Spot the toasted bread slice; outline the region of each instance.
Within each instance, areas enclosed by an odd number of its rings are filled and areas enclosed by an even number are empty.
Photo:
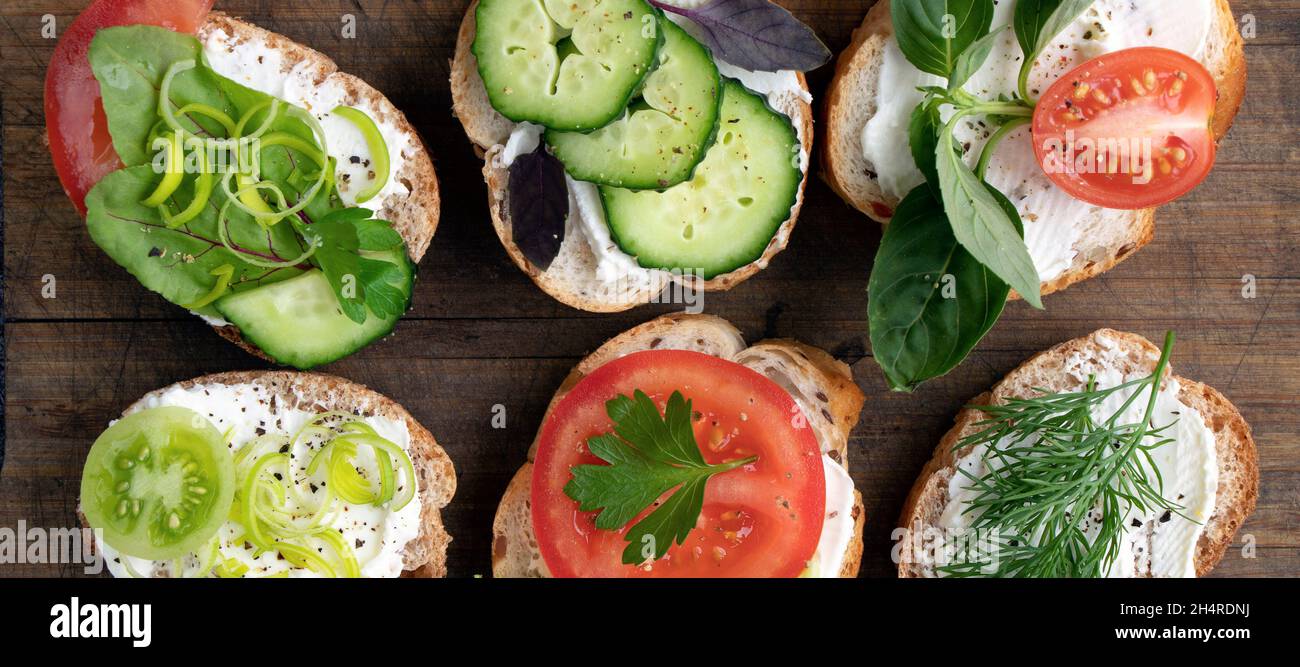
[[[1240,526],[1254,509],[1258,493],[1258,460],[1251,429],[1234,406],[1221,393],[1203,384],[1169,374],[1180,385],[1179,400],[1199,413],[1214,434],[1218,476],[1215,507],[1195,550],[1196,575],[1204,576],[1221,560]],[[1082,382],[1065,371],[1066,361],[1076,355],[1089,360],[1105,358],[1103,353],[1117,346],[1123,352],[1117,370],[1124,374],[1148,375],[1154,372],[1161,351],[1148,340],[1135,334],[1103,329],[1081,338],[1062,343],[1029,359],[986,393],[975,398],[971,404],[985,405],[1002,402],[1009,398],[1038,395],[1037,388],[1053,392],[1082,391]],[[978,422],[988,417],[982,411],[966,408],[957,415],[955,426],[944,436],[910,492],[901,514],[902,540],[898,570],[901,577],[933,576],[932,568],[910,550],[912,536],[937,527],[949,499],[949,485],[959,460],[970,450],[953,451],[961,439],[979,430]]]
[[[661,317],[614,337],[578,364],[562,384],[547,410],[547,418],[561,399],[588,374],[611,360],[645,350],[688,350],[732,360],[765,375],[791,393],[817,435],[824,452],[847,469],[848,436],[858,421],[865,397],[853,381],[850,368],[819,349],[788,341],[766,341],[747,348],[739,331],[727,321],[713,316],[680,314]],[[538,547],[532,525],[530,499],[532,470],[537,444],[535,440],[525,463],[510,482],[498,508],[493,527],[493,573],[495,577],[550,577]],[[856,577],[863,549],[862,536],[865,512],[860,493],[854,490],[854,535],[848,546],[839,577]]]
[[[888,223],[899,201],[881,190],[873,166],[863,157],[862,130],[877,111],[877,84],[887,41],[893,34],[889,0],[880,0],[868,13],[860,27],[854,32],[851,44],[839,57],[825,103],[826,140],[822,155],[822,175],[825,181],[850,204],[878,222]],[[1154,238],[1154,208],[1103,216],[1095,208],[1087,220],[1079,221],[1079,226],[1085,231],[1075,248],[1078,252],[1070,268],[1042,285],[1042,294],[1050,294],[1111,269]],[[1245,96],[1246,66],[1243,43],[1227,0],[1217,0],[1217,11],[1203,62],[1214,76],[1219,93],[1214,122],[1216,137],[1221,140],[1227,133]]]
[[[763,269],[786,247],[802,206],[807,177],[806,168],[796,202],[789,217],[780,227],[758,261],[704,282],[657,271],[652,279],[638,284],[619,284],[615,290],[597,277],[597,257],[579,230],[570,221],[559,254],[545,271],[530,262],[514,242],[508,197],[508,170],[502,166],[498,158],[515,125],[493,109],[489,102],[472,49],[476,29],[475,14],[478,2],[472,2],[467,10],[460,27],[455,55],[451,65],[451,83],[454,112],[485,161],[483,171],[489,194],[489,206],[495,230],[513,261],[544,291],[565,305],[591,312],[621,312],[650,302],[672,282],[687,282],[694,288],[715,291],[729,290]],[[806,155],[811,155],[814,134],[812,107],[802,97],[787,92],[768,98],[772,108],[792,119]],[[799,73],[798,81],[806,94],[808,89],[806,79]]]
[[[378,417],[404,422],[410,435],[409,453],[418,478],[421,518],[419,535],[407,544],[403,556],[403,577],[439,578],[446,576],[446,553],[451,537],[444,528],[440,511],[449,503],[456,491],[456,475],[452,461],[430,433],[396,402],[362,385],[332,375],[283,371],[245,371],[215,374],[188,380],[147,394],[123,411],[124,416],[146,409],[152,399],[174,388],[221,385],[229,386],[258,385],[268,398],[287,408],[321,412],[340,411],[352,413],[362,417]]]
[[[441,216],[439,187],[431,157],[418,133],[403,114],[381,93],[357,77],[340,71],[335,62],[325,55],[289,39],[220,12],[212,12],[199,29],[197,36],[202,43],[215,33],[224,33],[235,47],[246,44],[277,52],[282,56],[282,66],[285,73],[299,67],[309,73],[317,85],[329,83],[346,91],[345,104],[363,110],[378,122],[389,122],[413,139],[414,149],[402,153],[402,166],[394,177],[408,190],[406,194],[394,193],[384,200],[375,217],[391,222],[405,242],[410,259],[417,264],[427,251]],[[237,326],[213,326],[219,334],[253,354],[269,360],[262,352],[242,338]]]

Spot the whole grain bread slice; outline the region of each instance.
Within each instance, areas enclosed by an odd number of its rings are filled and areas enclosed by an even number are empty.
[[[579,230],[570,223],[558,255],[545,270],[529,261],[514,242],[508,195],[508,170],[498,158],[515,125],[490,106],[472,49],[476,28],[476,0],[468,8],[461,24],[454,58],[451,63],[453,110],[479,154],[485,158],[483,173],[488,187],[489,207],[495,231],[512,260],[544,291],[565,305],[591,312],[622,312],[651,301],[673,282],[708,291],[726,291],[746,280],[767,266],[787,245],[802,206],[807,177],[806,168],[795,205],[758,260],[736,270],[705,281],[663,272],[657,273],[649,280],[632,284],[619,284],[614,289],[597,276],[597,257]],[[811,155],[814,134],[812,108],[801,96],[786,92],[768,100],[774,109],[790,118],[796,128],[806,154]],[[805,94],[808,90],[806,79],[799,73],[798,78]]]
[[[124,416],[146,409],[154,398],[174,388],[188,389],[197,386],[256,386],[267,400],[273,400],[281,407],[322,413],[334,411],[348,412],[363,417],[379,417],[404,423],[410,435],[409,453],[417,475],[421,506],[420,529],[417,537],[407,544],[403,553],[403,577],[438,578],[446,576],[446,553],[451,537],[444,528],[441,513],[455,494],[457,482],[453,462],[428,430],[418,423],[405,408],[388,398],[362,385],[332,375],[284,371],[244,371],[209,375],[181,382],[149,393],[123,411]]]
[[[661,317],[618,335],[577,364],[560,387],[547,410],[547,418],[561,399],[589,373],[616,358],[647,350],[688,350],[732,360],[767,376],[791,393],[808,419],[824,452],[847,470],[848,437],[858,420],[865,398],[852,379],[850,368],[821,350],[791,341],[766,341],[747,348],[739,331],[725,319],[704,315],[677,314]],[[524,464],[510,482],[499,505],[493,525],[493,575],[499,578],[550,577],[537,545],[531,517],[531,477],[537,444],[535,440]],[[854,534],[848,545],[839,577],[856,577],[861,561],[865,511],[860,493],[854,490]]]
[[[205,41],[212,33],[220,32],[230,36],[229,43],[236,47],[248,43],[279,52],[285,73],[298,67],[309,73],[317,85],[329,84],[337,86],[346,92],[344,104],[362,109],[380,122],[387,121],[412,138],[414,150],[401,154],[402,166],[394,177],[408,190],[407,196],[395,193],[385,198],[375,217],[391,222],[406,243],[408,256],[417,264],[429,248],[440,218],[440,191],[432,159],[419,134],[404,115],[383,94],[355,76],[339,71],[337,64],[327,56],[290,39],[220,12],[211,12],[198,32],[199,41]],[[237,327],[213,325],[218,334],[257,356],[270,360],[265,354],[243,339]]]
[[[1199,413],[1214,435],[1218,477],[1215,508],[1195,549],[1196,575],[1203,576],[1220,562],[1238,529],[1254,509],[1258,494],[1258,457],[1249,424],[1224,396],[1209,386],[1173,375],[1172,365],[1165,374],[1179,383],[1179,400]],[[1083,389],[1083,381],[1066,372],[1067,361],[1073,358],[1096,360],[1109,359],[1122,374],[1148,375],[1154,372],[1161,350],[1140,335],[1104,329],[1061,344],[1030,358],[987,392],[973,399],[972,405],[1001,404],[1008,399],[1039,395],[1038,388],[1053,392],[1077,391]],[[968,407],[957,415],[954,427],[942,438],[931,459],[922,470],[905,503],[900,520],[901,536],[898,567],[899,576],[909,578],[934,575],[930,554],[915,552],[914,547],[925,542],[913,538],[937,527],[949,499],[949,483],[955,473],[957,463],[970,449],[954,450],[963,438],[979,430],[978,422],[988,417],[985,413]]]
[[[888,223],[899,202],[881,190],[874,171],[863,155],[861,132],[877,110],[877,83],[888,39],[893,35],[889,0],[878,0],[855,31],[850,45],[839,55],[834,76],[825,99],[826,138],[822,153],[822,177],[846,202],[880,223]],[[1081,225],[1086,231],[1072,266],[1060,275],[1042,284],[1042,294],[1050,294],[1111,269],[1154,239],[1154,208],[1104,218],[1095,212]],[[1214,121],[1215,136],[1221,140],[1229,130],[1245,95],[1246,67],[1243,42],[1227,0],[1217,0],[1217,12],[1206,53],[1205,63],[1215,78],[1219,94]]]

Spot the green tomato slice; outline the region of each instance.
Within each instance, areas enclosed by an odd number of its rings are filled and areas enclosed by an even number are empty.
[[[119,552],[133,557],[155,560],[177,558],[198,550],[212,537],[228,517],[235,493],[235,472],[232,454],[214,425],[199,413],[181,407],[159,407],[128,415],[106,430],[93,444],[84,466],[81,488],[81,507],[91,527],[102,530],[104,541]]]

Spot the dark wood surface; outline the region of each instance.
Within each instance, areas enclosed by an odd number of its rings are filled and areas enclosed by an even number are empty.
[[[1175,370],[1226,392],[1255,429],[1262,471],[1259,503],[1216,575],[1300,575],[1300,222],[1297,218],[1300,108],[1294,77],[1300,62],[1300,0],[1233,0],[1238,15],[1252,15],[1257,36],[1246,43],[1251,78],[1245,105],[1221,152],[1217,169],[1201,189],[1160,213],[1156,242],[1115,270],[1048,299],[1046,313],[1016,304],[961,369],[909,396],[888,392],[867,344],[866,281],[881,229],[846,206],[821,182],[811,183],[804,212],[789,249],[764,272],[730,293],[707,295],[706,311],[731,319],[752,339],[790,336],[827,349],[850,364],[869,399],[851,445],[854,476],[868,509],[863,576],[891,576],[889,534],[909,487],[959,407],[1037,350],[1105,326],[1158,337],[1169,328],[1179,333]],[[550,396],[575,361],[611,336],[671,308],[657,305],[614,316],[591,315],[564,307],[544,295],[510,262],[490,228],[478,162],[451,111],[447,69],[466,0],[408,2],[230,1],[217,7],[322,50],[390,96],[411,118],[435,156],[443,194],[442,221],[430,252],[421,264],[414,309],[398,326],[396,335],[325,370],[366,384],[406,405],[455,459],[460,489],[444,516],[454,539],[448,560],[454,577],[488,573],[491,523],[497,500],[523,458]],[[265,365],[218,338],[207,326],[144,289],[95,246],[58,185],[44,140],[42,81],[55,42],[41,38],[42,15],[53,14],[63,30],[83,4],[80,0],[5,0],[0,8],[0,95],[3,99],[5,451],[0,480],[0,526],[72,526],[84,453],[94,438],[121,409],[149,390],[208,372],[261,368]],[[800,1],[782,3],[815,28],[835,52],[843,48],[872,1]],[[77,575],[76,566],[0,564],[0,575]],[[358,39],[340,38],[343,14],[356,15]],[[507,407],[507,429],[493,430],[490,420],[496,404]],[[830,77],[829,66],[810,77],[817,95]],[[1256,298],[1243,298],[1243,275],[1256,277]],[[43,276],[56,279],[56,299],[42,298]]]

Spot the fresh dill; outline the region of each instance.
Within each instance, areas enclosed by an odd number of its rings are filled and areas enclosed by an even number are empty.
[[[971,529],[975,534],[993,536],[984,553],[959,552],[954,563],[938,569],[947,576],[1080,578],[1105,576],[1119,557],[1128,516],[1135,510],[1144,514],[1159,508],[1180,515],[1182,507],[1162,497],[1163,480],[1151,452],[1175,441],[1165,434],[1175,423],[1157,427],[1151,422],[1175,338],[1171,331],[1166,336],[1158,364],[1151,376],[1101,390],[1092,375],[1082,391],[1056,394],[1038,388],[1039,397],[1009,399],[1001,405],[971,406],[989,416],[977,424],[979,431],[962,439],[954,449],[981,448],[985,473],[978,477],[959,467],[976,494],[962,513],[973,517]],[[1094,409],[1115,393],[1133,390],[1120,408],[1100,423],[1093,417]],[[1148,395],[1144,419],[1139,423],[1120,423],[1123,416],[1142,395]]]

